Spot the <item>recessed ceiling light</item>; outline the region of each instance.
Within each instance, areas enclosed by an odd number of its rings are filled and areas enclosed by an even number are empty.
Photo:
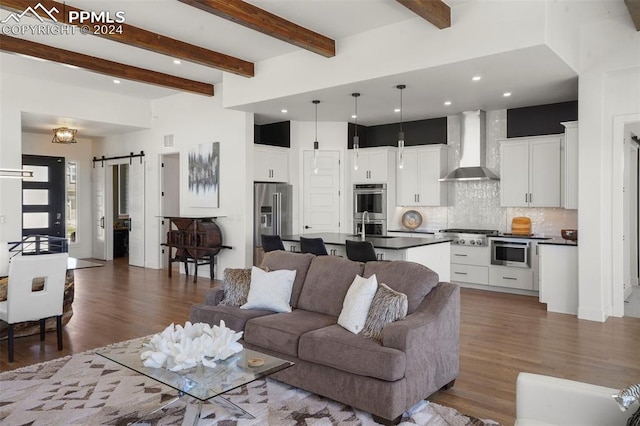
[[[511,96],[511,92],[505,92],[504,94],[503,92],[503,97],[509,97]]]
[[[472,79],[472,81],[480,81],[482,77],[480,76],[473,76]]]
[[[394,112],[398,113],[399,112],[402,110],[400,108],[396,108],[395,110],[394,108]]]
[[[352,119],[356,119],[357,117],[357,115],[352,115],[351,117]]]
[[[445,101],[444,104],[445,106],[449,106],[453,103],[450,101]]]
[[[68,64],[62,64],[63,66],[73,69],[79,69],[80,67],[74,65]]]
[[[173,63],[177,65],[180,64],[181,64],[181,61],[179,59],[175,59],[174,58]]]
[[[283,109],[282,108],[281,113],[286,113],[289,111],[287,109]]]
[[[121,82],[120,80],[116,79],[114,79],[113,82],[115,84],[120,84]]]

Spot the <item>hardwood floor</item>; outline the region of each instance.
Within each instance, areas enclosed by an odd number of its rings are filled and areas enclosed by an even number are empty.
[[[452,390],[438,392],[428,399],[471,415],[495,420],[504,425],[512,425],[515,418],[515,385],[518,372],[523,371],[555,376],[617,388],[640,382],[640,318],[611,318],[605,323],[584,321],[570,315],[548,313],[536,298],[468,289],[461,289],[460,374]],[[6,354],[6,340],[0,343],[0,371],[5,371],[112,343],[158,332],[172,322],[185,323],[191,304],[201,302],[205,291],[215,283],[205,278],[198,278],[197,284],[177,273],[170,280],[165,271],[130,267],[120,259],[103,267],[76,271],[74,315],[64,330],[64,351],[57,351],[54,333],[48,333],[45,342],[41,344],[38,335],[16,339],[15,362],[8,364]]]

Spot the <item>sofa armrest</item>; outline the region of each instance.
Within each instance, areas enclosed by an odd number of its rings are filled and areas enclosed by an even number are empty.
[[[217,306],[222,300],[224,296],[224,292],[221,285],[215,285],[215,286],[207,290],[205,294],[205,305]]]
[[[459,371],[459,334],[460,312],[460,289],[458,285],[446,282],[440,282],[425,298],[416,310],[404,319],[387,325],[383,330],[382,346],[398,349],[406,353],[407,366],[406,371],[406,377],[427,375],[433,382],[430,387],[430,391],[434,391],[456,378]],[[437,374],[427,371],[426,366],[435,366],[439,369]]]
[[[531,425],[570,425],[593,426],[624,425],[637,408],[637,403],[631,406],[626,412],[622,412],[611,395],[617,394],[619,390],[601,386],[548,376],[526,373],[520,373],[517,378],[516,395],[516,425],[520,426]]]

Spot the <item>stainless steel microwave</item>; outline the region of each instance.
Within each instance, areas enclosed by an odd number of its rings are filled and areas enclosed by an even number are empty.
[[[529,241],[521,241],[499,240],[491,239],[491,264],[513,267],[528,268],[530,267],[530,256],[531,246]]]
[[[386,220],[387,202],[387,188],[386,184],[354,184],[354,218],[358,219],[362,217],[363,212],[368,212],[369,219],[376,220]]]

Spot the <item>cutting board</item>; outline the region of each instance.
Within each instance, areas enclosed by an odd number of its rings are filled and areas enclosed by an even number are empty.
[[[522,235],[531,235],[531,219],[527,217],[515,217],[512,219],[511,230],[511,234]]]

